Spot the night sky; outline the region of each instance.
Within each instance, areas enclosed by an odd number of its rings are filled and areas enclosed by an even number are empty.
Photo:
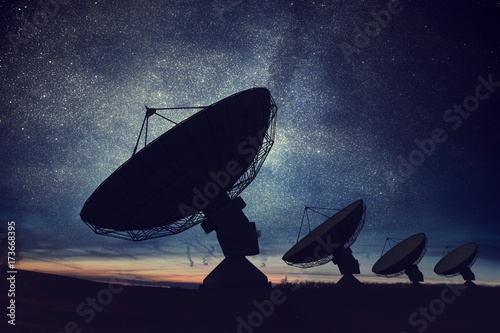
[[[38,1],[1,1],[0,85],[0,221],[4,230],[10,220],[16,221],[19,268],[91,277],[111,275],[119,270],[135,280],[199,281],[224,258],[214,234],[206,235],[198,225],[181,234],[137,243],[95,235],[79,218],[81,207],[97,186],[131,156],[146,106],[157,107],[208,105],[244,89],[261,86],[268,87],[278,106],[276,142],[255,181],[242,193],[247,217],[261,230],[260,255],[248,258],[275,282],[284,277],[335,281],[340,275],[334,264],[306,270],[287,266],[280,257],[295,243],[304,205],[341,208],[362,197],[366,205],[366,224],[352,249],[361,266],[362,276],[385,283],[387,279],[373,276],[370,269],[379,257],[387,237],[402,239],[421,231],[428,235],[428,249],[420,267],[426,279],[440,279],[431,271],[446,246],[454,247],[473,241],[479,244],[479,258],[472,270],[480,281],[500,283],[500,230],[500,5],[498,1],[349,1],[345,0],[297,1],[218,0],[212,1],[46,1],[45,11]],[[150,135],[157,136],[172,127],[164,121],[152,122]],[[179,122],[197,111],[168,112],[169,117]],[[311,220],[315,227],[323,220]]]

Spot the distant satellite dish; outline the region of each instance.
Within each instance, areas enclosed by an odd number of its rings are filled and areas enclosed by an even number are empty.
[[[255,179],[274,142],[277,106],[267,88],[253,88],[228,97],[207,107],[178,124],[162,116],[176,125],[151,142],[147,143],[148,119],[164,109],[146,108],[146,113],[133,155],[98,187],[85,203],[80,214],[82,219],[95,233],[137,241],[176,234],[200,223],[207,234],[216,229],[219,242],[225,255],[239,258],[221,266],[216,275],[221,276],[233,269],[252,266],[244,256],[258,254],[259,250],[255,223],[249,222],[242,210],[245,206],[244,200],[237,196]],[[137,152],[137,147],[145,125],[145,148]],[[261,284],[267,284],[267,278],[259,270]]]
[[[439,275],[449,277],[456,276],[460,274],[468,284],[469,283],[476,278],[470,268],[476,261],[478,254],[478,248],[476,243],[468,243],[454,249],[441,258],[434,268],[434,272]]]
[[[393,277],[406,274],[413,283],[417,283],[424,280],[423,275],[419,270],[417,266],[424,255],[426,250],[427,238],[424,233],[418,233],[403,240],[393,247],[389,249],[386,253],[382,255],[372,268],[372,272],[380,276]],[[385,242],[391,240],[389,237]]]
[[[358,261],[353,256],[350,247],[357,238],[364,224],[364,220],[365,206],[362,200],[357,200],[330,217],[299,241],[297,236],[297,241],[295,245],[286,252],[282,259],[289,265],[304,268],[319,266],[331,261],[338,266],[341,272],[345,276],[338,282],[345,281],[358,281],[351,275],[360,273]],[[305,215],[308,219],[307,211],[318,209],[314,207],[305,207],[302,222]]]

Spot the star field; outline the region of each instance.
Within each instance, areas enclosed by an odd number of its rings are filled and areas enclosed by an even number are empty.
[[[376,260],[386,236],[403,238],[418,231],[429,234],[429,254],[438,256],[446,245],[455,246],[468,241],[479,242],[480,258],[499,263],[498,239],[493,236],[500,227],[500,181],[497,168],[500,149],[500,87],[455,131],[442,119],[445,111],[474,93],[480,75],[500,82],[499,9],[495,2],[479,1],[475,3],[400,1],[400,10],[360,51],[347,57],[340,44],[356,45],[357,30],[375,19],[372,13],[387,9],[388,1],[190,1],[171,0],[160,3],[153,1],[106,1],[62,2],[36,34],[26,37],[22,25],[43,9],[35,1],[1,2],[2,37],[0,61],[1,94],[0,99],[0,221],[16,220],[26,258],[67,258],[78,252],[97,259],[104,248],[116,249],[102,256],[123,256],[122,248],[133,256],[149,253],[161,258],[167,251],[189,264],[200,265],[211,247],[222,257],[215,235],[207,235],[197,226],[181,235],[135,244],[94,235],[83,223],[78,215],[86,199],[102,181],[131,156],[145,111],[144,106],[159,107],[208,105],[246,88],[261,86],[269,88],[278,105],[276,142],[258,177],[241,195],[247,203],[245,212],[261,231],[261,258],[280,257],[295,241],[303,205],[340,208],[362,197],[367,205],[366,225],[353,248],[368,266]],[[404,182],[397,182],[399,155],[407,159],[417,147],[414,141],[428,139],[435,128],[442,128],[447,137]],[[157,137],[172,126],[162,120],[151,123],[150,139]],[[181,121],[196,111],[177,110],[167,114],[173,121]],[[8,33],[24,37],[24,42],[13,45]],[[284,274],[291,269],[278,261],[271,263]]]

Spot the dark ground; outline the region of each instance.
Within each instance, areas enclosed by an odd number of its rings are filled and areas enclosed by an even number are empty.
[[[408,284],[366,284],[356,288],[343,288],[328,284],[279,285],[270,290],[239,293],[235,291],[221,292],[175,288],[135,287],[121,287],[72,278],[18,270],[16,281],[16,326],[7,325],[3,319],[1,332],[132,332],[136,333],[149,332],[239,332],[243,333],[260,332],[326,332],[330,333],[341,332],[409,332],[498,333],[500,325],[500,288],[479,286],[463,287],[457,284],[453,290],[449,285],[422,285],[414,288]],[[6,312],[6,280],[1,278],[1,299],[3,311]],[[89,298],[96,298],[95,311],[87,303]],[[427,314],[418,312],[430,307]],[[409,318],[415,312],[410,323]]]

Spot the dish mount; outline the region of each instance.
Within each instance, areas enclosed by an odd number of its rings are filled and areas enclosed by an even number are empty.
[[[338,284],[357,284],[361,283],[352,275],[360,273],[359,264],[352,254],[350,247],[355,241],[364,225],[364,219],[366,207],[361,199],[354,202],[342,209],[336,209],[312,207],[306,206],[304,209],[297,239],[296,244],[289,249],[282,258],[288,265],[297,267],[306,268],[319,266],[331,261],[338,266],[340,271],[343,276],[338,282]],[[309,210],[326,218],[324,222],[314,229],[310,229]],[[309,228],[309,233],[299,241],[300,235],[304,221],[307,221]],[[326,210],[333,210],[338,211],[332,217],[322,212]]]
[[[459,275],[461,275],[465,281],[465,284],[472,285],[475,278],[475,276],[470,267],[474,264],[478,256],[478,247],[476,243],[467,243],[456,248],[450,251],[443,256],[434,268],[434,272],[439,275],[447,277],[453,277]],[[445,251],[449,250],[445,247]]]
[[[424,281],[423,275],[417,266],[425,254],[426,250],[427,238],[424,233],[418,233],[399,242],[384,253],[385,246],[395,239],[387,238],[381,256],[372,268],[372,272],[379,276],[394,277],[404,274],[406,274],[412,283],[417,284],[420,282]]]

